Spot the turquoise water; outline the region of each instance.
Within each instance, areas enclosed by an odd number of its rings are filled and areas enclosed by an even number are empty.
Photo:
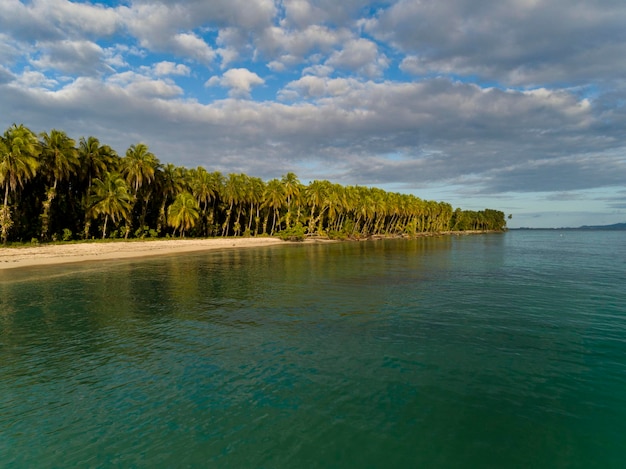
[[[234,468],[357,467],[585,467],[624,467],[626,451],[626,232],[514,231],[508,234],[314,245],[291,245],[154,258],[147,260],[40,268],[0,273],[0,467],[207,467]]]

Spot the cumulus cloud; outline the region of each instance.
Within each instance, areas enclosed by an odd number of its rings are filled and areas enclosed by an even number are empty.
[[[32,88],[36,90],[55,88],[58,84],[56,80],[49,78],[41,72],[35,71],[29,71],[27,70],[16,78],[16,83],[23,87],[28,88]]]
[[[154,64],[152,68],[154,72],[157,76],[178,75],[183,76],[187,76],[191,73],[191,69],[187,66],[182,64],[175,64],[174,62],[165,61]]]
[[[373,42],[369,40],[360,38],[345,43],[343,49],[332,54],[327,61],[326,64],[333,67],[347,69],[366,76],[373,77],[381,75],[383,71],[389,64],[387,57],[383,54],[379,53],[377,45]]]
[[[312,25],[300,30],[290,30],[279,27],[273,27],[267,28],[255,43],[261,55],[272,58],[276,61],[284,63],[288,65],[301,62],[309,55],[321,51],[329,52],[337,45],[353,35],[346,29],[333,29],[320,25]]]
[[[172,46],[174,51],[177,52],[183,56],[187,56],[196,60],[201,63],[208,64],[212,62],[216,54],[214,50],[201,38],[194,34],[188,33],[179,33],[174,36],[172,40]]]
[[[308,99],[344,95],[355,90],[361,90],[365,87],[363,83],[355,79],[333,78],[313,76],[314,75],[307,75],[299,79],[288,83],[283,91],[283,97],[293,99]]]
[[[11,72],[1,65],[0,66],[0,84],[8,83],[8,82],[12,81],[15,77],[12,72]]]
[[[363,22],[364,28],[380,40],[388,41],[409,55],[403,64],[405,70],[418,74],[448,74],[475,75],[487,80],[498,80],[514,86],[535,86],[539,83],[556,83],[566,80],[572,82],[601,78],[616,78],[623,75],[625,65],[606,66],[608,60],[616,60],[626,44],[626,29],[622,27],[626,19],[626,4],[607,0],[573,4],[564,0],[538,1],[509,0],[497,3],[466,0],[452,0],[441,2],[416,2],[409,0],[401,0],[380,11],[376,17]]]
[[[346,25],[353,22],[356,15],[363,9],[372,7],[372,2],[367,0],[344,0],[340,1],[332,0],[283,0],[285,12],[284,24],[290,27],[297,27],[302,28],[312,24],[328,24],[337,27]]]
[[[323,0],[132,0],[114,5],[64,0],[0,1],[0,107],[5,127],[18,120],[38,131],[57,126],[76,136],[94,134],[121,150],[139,140],[148,142],[162,160],[190,166],[201,164],[227,172],[231,169],[270,178],[291,169],[305,178],[325,178],[350,184],[391,185],[411,191],[438,184],[456,188],[465,195],[557,191],[575,193],[577,188],[625,187],[618,177],[626,172],[623,130],[626,123],[626,61],[622,60],[626,44],[626,3],[612,0],[573,3],[563,0],[505,0],[497,3],[480,0],[413,1]],[[218,93],[206,91],[211,85],[225,88],[229,97],[212,101]],[[184,138],[184,151],[172,144]]]
[[[17,0],[3,0],[0,4],[0,30],[19,41],[29,41],[59,39],[63,37],[62,33],[48,18],[36,11],[36,4],[27,5]]]
[[[61,115],[67,108],[82,107],[81,122],[92,122],[105,102],[111,114],[109,126],[141,132],[165,161],[184,157],[170,152],[169,140],[180,133],[203,136],[194,138],[181,163],[189,164],[226,165],[229,159],[252,174],[271,175],[278,157],[295,169],[318,162],[329,170],[326,178],[362,181],[369,184],[395,183],[419,184],[460,179],[470,174],[482,174],[486,190],[500,189],[502,185],[520,189],[534,176],[533,190],[548,189],[559,167],[569,166],[571,175],[584,174],[589,186],[615,181],[621,163],[615,161],[600,168],[589,164],[589,155],[598,150],[598,143],[585,142],[597,123],[589,119],[591,109],[573,95],[563,93],[484,90],[474,86],[439,79],[414,84],[359,82],[309,76],[314,82],[299,81],[289,85],[314,98],[310,103],[297,102],[292,105],[233,100],[206,105],[183,101],[175,96],[181,91],[173,84],[130,73],[114,75],[104,86],[84,81],[71,84],[45,98],[56,105]],[[263,81],[249,71],[229,70],[219,80],[219,84],[248,92],[253,83]],[[26,104],[42,98],[23,87],[19,100]],[[4,106],[12,106],[8,93],[2,93]],[[205,155],[208,141],[212,156]],[[388,159],[388,153],[403,157]],[[68,130],[75,129],[75,124],[68,123]],[[148,99],[155,96],[161,98],[158,102]],[[569,148],[566,156],[562,147]]]
[[[50,70],[56,70],[66,73],[72,74],[93,75],[98,74],[101,70],[101,66],[104,53],[100,46],[90,41],[82,40],[74,41],[70,40],[42,43],[37,44],[40,54],[39,59],[33,59],[31,63],[38,68]]]
[[[121,26],[121,19],[116,10],[98,4],[72,2],[65,0],[38,0],[32,4],[31,11],[37,15],[45,17],[51,22],[67,33],[79,36],[85,34],[100,36],[110,36],[116,32]]]
[[[220,77],[215,76],[211,78],[206,82],[206,86],[213,86],[218,85],[229,88],[229,94],[234,97],[249,97],[253,86],[263,85],[265,81],[255,73],[243,68],[229,69]]]
[[[154,79],[147,76],[131,72],[123,72],[109,77],[106,83],[120,88],[136,96],[140,96],[146,98],[160,98],[164,99],[173,98],[179,96],[183,93],[182,89],[169,80],[165,79]]]

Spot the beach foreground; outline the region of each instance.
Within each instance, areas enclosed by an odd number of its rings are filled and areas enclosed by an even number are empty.
[[[258,237],[256,238],[226,238],[204,239],[183,239],[98,243],[85,243],[54,245],[46,245],[18,248],[0,248],[0,270],[28,267],[90,261],[123,259],[220,249],[265,246],[286,243],[281,239],[273,237]]]

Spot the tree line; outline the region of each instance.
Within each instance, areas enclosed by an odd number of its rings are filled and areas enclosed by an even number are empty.
[[[316,180],[304,185],[291,171],[280,178],[267,181],[241,173],[224,174],[199,167],[191,169],[169,163],[163,165],[144,143],[132,144],[121,157],[112,148],[92,136],[75,141],[63,131],[55,129],[37,135],[24,125],[13,124],[0,138],[0,185],[2,200],[0,208],[0,233],[3,241],[45,241],[100,238],[252,236],[277,235],[300,238],[309,235],[321,235],[339,238],[358,238],[376,235],[415,235],[419,233],[455,230],[503,230],[506,226],[504,213],[496,210],[472,211],[453,209],[449,203],[423,200],[415,196],[359,186],[343,186],[324,180]]]

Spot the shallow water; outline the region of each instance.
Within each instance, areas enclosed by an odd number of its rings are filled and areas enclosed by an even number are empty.
[[[626,232],[514,231],[507,234],[315,245],[292,245],[162,257],[147,260],[26,269],[0,276],[0,462],[9,467],[127,466],[194,467],[623,467],[626,449]]]

